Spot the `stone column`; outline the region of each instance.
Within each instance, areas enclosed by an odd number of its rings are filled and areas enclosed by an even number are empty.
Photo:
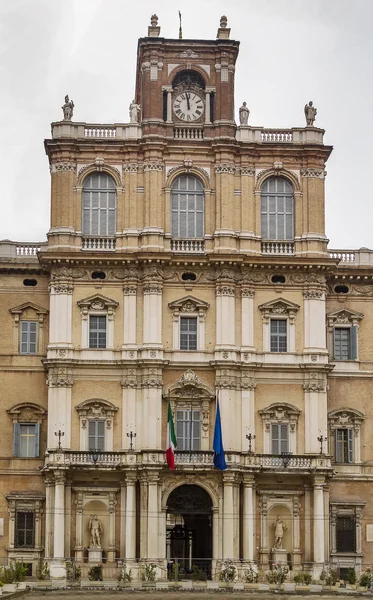
[[[235,313],[235,286],[230,283],[218,283],[216,289],[216,350],[235,349],[235,328],[236,324]],[[230,358],[228,356],[223,358]]]
[[[325,376],[315,371],[308,374],[310,378],[303,384],[304,394],[305,420],[305,453],[319,454],[320,450],[320,444],[317,439],[321,434],[325,437],[327,434],[327,388]]]
[[[223,559],[234,559],[234,542],[233,538],[234,534],[234,517],[233,494],[233,486],[235,478],[234,473],[230,473],[224,470],[223,477],[223,530]]]
[[[109,514],[108,525],[108,534],[107,538],[108,546],[107,553],[108,562],[114,562],[116,554],[115,553],[115,513],[117,501],[115,492],[110,492],[108,497],[109,503],[108,510]]]
[[[159,558],[158,538],[159,534],[158,519],[159,514],[158,511],[158,485],[159,477],[157,473],[149,473],[148,476],[148,549],[148,558],[151,560],[155,560]]]
[[[213,528],[212,532],[213,536],[212,541],[212,558],[215,565],[217,560],[221,559],[219,551],[219,508],[213,508]],[[213,571],[214,573],[214,568]]]
[[[76,536],[75,557],[76,561],[83,561],[83,552],[84,548],[83,533],[83,492],[77,492],[75,501],[76,507]]]
[[[304,522],[304,553],[305,551],[304,558],[304,562],[311,562],[311,517],[312,519],[311,512],[311,493],[312,489],[305,485],[305,499]]]
[[[254,495],[254,477],[245,473],[243,484],[244,484],[243,495],[243,560],[245,561],[254,562],[254,557],[255,514]]]
[[[50,368],[48,374],[48,434],[47,445],[48,449],[56,449],[58,446],[58,438],[54,433],[60,429],[65,435],[61,438],[61,444],[63,448],[67,449],[71,447],[71,408],[72,388],[73,382],[71,370],[63,366]]]
[[[47,478],[45,481],[46,490],[45,509],[45,550],[44,555],[46,559],[50,558],[52,556],[51,541],[52,534],[53,528],[53,517],[52,519],[53,511],[53,494],[54,488],[53,483],[51,479]]]
[[[298,496],[294,496],[293,499],[293,561],[294,569],[301,570],[302,554],[300,542],[300,500]]]
[[[172,123],[172,86],[171,86],[166,85],[162,87],[162,91],[167,93],[167,115],[166,122],[168,123]]]
[[[126,521],[125,517],[126,503],[126,485],[125,481],[121,481],[120,484],[120,537],[119,550],[120,556],[122,559],[125,555],[126,531]]]
[[[64,553],[65,531],[65,483],[66,477],[64,471],[55,471],[55,491],[54,514],[54,558],[63,559],[65,555]]]
[[[325,293],[321,290],[306,290],[303,292],[304,300],[304,352],[312,354],[320,353],[327,354],[325,320],[326,309],[325,304]]]
[[[66,558],[71,556],[71,514],[72,510],[71,499],[71,488],[72,484],[71,480],[67,480],[65,488],[65,548],[64,555]]]
[[[125,558],[130,561],[134,561],[136,557],[136,476],[132,474],[126,474],[126,512],[125,516],[126,526],[126,549]]]
[[[61,348],[65,350],[72,349],[72,301],[73,285],[71,281],[53,281],[50,285],[50,308],[49,331],[49,341],[48,350],[57,349]],[[53,357],[57,356],[53,352]]]
[[[254,298],[255,294],[254,290],[248,287],[242,287],[241,290],[241,351],[254,351]]]
[[[140,558],[144,560],[148,557],[148,483],[147,474],[143,472],[140,479]]]
[[[313,510],[314,528],[313,532],[314,544],[314,564],[321,565],[325,562],[324,541],[324,500],[323,495],[325,482],[324,477],[314,477]]]
[[[135,281],[127,281],[123,287],[123,344],[122,348],[126,351],[125,357],[130,359],[136,357],[130,353],[136,352],[137,346],[136,330],[137,324],[137,286]]]
[[[157,358],[157,354],[154,356],[150,354],[151,348],[155,351],[162,348],[162,286],[160,282],[145,281],[143,288],[143,353],[148,358]]]

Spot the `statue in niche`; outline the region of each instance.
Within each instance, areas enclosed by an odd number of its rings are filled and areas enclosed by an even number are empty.
[[[244,104],[240,107],[239,112],[239,119],[241,127],[242,125],[244,126],[248,125],[248,120],[250,112],[248,108],[247,107],[247,103],[245,102],[242,103]]]
[[[313,106],[313,102],[311,100],[308,105],[306,103],[304,110],[306,119],[306,123],[307,127],[313,127],[317,112],[317,109]]]
[[[90,534],[90,547],[101,547],[101,536],[103,532],[102,522],[98,518],[96,514],[90,516],[88,527]]]
[[[133,100],[130,105],[129,108],[130,123],[139,123],[139,113],[141,109],[140,105],[135,102],[135,100]]]
[[[65,103],[62,107],[63,112],[64,120],[69,121],[71,121],[73,114],[74,104],[72,100],[69,100],[69,96],[67,94],[65,97]]]
[[[278,514],[276,519],[273,523],[273,527],[275,528],[275,540],[274,549],[282,549],[282,541],[284,533],[284,532],[287,528],[286,525],[282,519],[281,520]]]

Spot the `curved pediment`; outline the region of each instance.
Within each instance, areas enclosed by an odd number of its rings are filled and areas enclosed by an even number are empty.
[[[81,416],[95,419],[111,417],[118,411],[118,407],[111,402],[110,401],[98,398],[86,400],[76,406],[76,410]]]

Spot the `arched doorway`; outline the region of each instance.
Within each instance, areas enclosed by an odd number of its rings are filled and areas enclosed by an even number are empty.
[[[178,561],[181,573],[187,575],[197,568],[205,572],[209,579],[211,575],[212,541],[212,501],[208,493],[202,488],[196,485],[182,485],[174,490],[170,495],[167,502],[167,557],[169,565]]]

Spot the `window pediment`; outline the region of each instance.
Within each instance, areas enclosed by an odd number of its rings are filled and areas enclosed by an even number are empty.
[[[112,418],[119,409],[114,404],[109,401],[101,399],[89,399],[79,404],[76,409],[80,416],[90,419],[101,419]]]
[[[266,303],[262,304],[258,307],[262,313],[263,319],[268,319],[272,318],[285,317],[291,319],[295,319],[296,314],[300,307],[300,306],[284,298],[279,298]]]
[[[210,305],[206,302],[200,300],[193,296],[189,295],[184,297],[180,299],[169,303],[169,307],[173,312],[194,313],[206,312]]]
[[[82,313],[88,313],[88,311],[107,311],[109,314],[114,312],[117,307],[118,307],[119,303],[111,298],[104,296],[100,294],[96,294],[89,297],[79,301],[77,303],[80,308]]]
[[[362,319],[364,315],[362,313],[345,308],[327,314],[327,320],[330,327],[337,325],[356,325]]]
[[[29,402],[24,402],[18,404],[7,410],[7,413],[11,416],[14,423],[20,423],[18,422],[29,423],[41,423],[44,418],[47,414],[47,410],[41,406],[35,403]]]
[[[353,428],[356,432],[360,429],[362,422],[365,418],[364,414],[354,409],[346,408],[342,408],[331,411],[328,415],[328,418],[331,431],[333,431],[338,428]]]
[[[184,373],[176,383],[176,384],[170,386],[169,391],[171,397],[176,398],[191,398],[200,399],[204,398],[215,399],[215,393],[207,385],[203,384],[193,370],[189,369],[184,372]]]
[[[290,423],[291,429],[293,430],[299,418],[301,412],[298,408],[293,405],[286,403],[273,403],[267,407],[258,411],[262,418],[264,422],[267,430],[269,428],[271,423]]]
[[[18,323],[22,314],[28,311],[33,311],[37,319],[40,323],[43,323],[45,319],[49,312],[49,310],[42,307],[34,303],[30,302],[26,302],[10,309],[9,310],[10,314],[12,315],[16,323]]]

